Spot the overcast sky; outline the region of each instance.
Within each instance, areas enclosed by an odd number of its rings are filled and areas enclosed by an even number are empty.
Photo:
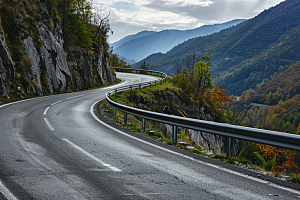
[[[213,24],[226,22],[235,19],[249,19],[254,17],[264,10],[276,5],[284,0],[94,0],[94,4],[102,4],[105,8],[110,10],[110,24],[114,34],[109,38],[109,42],[114,42],[128,35],[137,33],[144,30],[153,31],[157,31],[169,29],[181,29],[179,30],[193,29],[208,24]]]

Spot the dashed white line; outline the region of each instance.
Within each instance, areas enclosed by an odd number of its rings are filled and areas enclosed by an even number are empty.
[[[50,105],[52,106],[58,103],[62,102],[62,100],[55,102]]]
[[[293,190],[293,189],[282,186],[266,181],[244,174],[225,168],[212,164],[201,161],[188,156],[182,154],[165,148],[151,143],[135,137],[126,133],[123,132],[107,124],[102,121],[94,114],[93,110],[94,106],[99,102],[95,102],[90,108],[90,112],[94,119],[98,121],[98,122],[112,130],[113,130],[121,134],[133,139],[151,146],[155,148],[160,149],[178,156],[180,156],[191,160],[202,164],[208,166],[224,171],[255,181],[262,183],[267,184],[275,188],[281,189],[292,193],[300,195],[300,191]]]
[[[4,185],[0,180],[0,192],[9,200],[18,200]]]
[[[73,143],[69,140],[65,138],[62,139],[65,141],[75,148],[83,153],[87,156],[96,161],[104,166],[108,167],[109,168],[114,171],[123,171],[106,163],[93,155],[89,153],[80,147]]]
[[[85,95],[80,95],[72,97],[71,97],[64,99],[67,100],[79,97],[83,96]]]
[[[47,107],[44,112],[43,115],[45,116],[46,115],[48,110],[49,110],[50,107]]]
[[[44,118],[44,119],[46,123],[50,129],[50,130],[54,131],[55,130],[51,125],[47,119],[48,118]]]

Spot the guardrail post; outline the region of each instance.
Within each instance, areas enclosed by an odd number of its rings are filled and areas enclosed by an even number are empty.
[[[162,85],[162,80],[160,80],[160,85]]]
[[[139,90],[141,90],[141,84],[139,84]]]
[[[231,156],[231,154],[232,142],[233,138],[229,137],[227,137],[227,157]]]
[[[124,113],[124,124],[127,124],[127,113]]]
[[[177,139],[178,127],[177,126],[173,126],[173,143],[177,143]]]
[[[155,81],[155,86],[157,86],[157,81]]]
[[[150,90],[151,88],[151,81],[150,83]]]
[[[115,107],[114,109],[114,116],[116,116],[116,111],[117,111]]]
[[[132,94],[132,85],[130,85],[131,91]]]
[[[117,89],[115,89],[115,96],[117,99]]]
[[[177,138],[178,128],[175,124],[173,127],[173,143],[177,143]]]
[[[145,132],[145,118],[142,118],[142,132]]]

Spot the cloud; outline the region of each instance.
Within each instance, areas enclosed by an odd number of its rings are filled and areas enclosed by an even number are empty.
[[[143,30],[151,30],[158,31],[168,29],[191,29],[199,27],[205,24],[213,24],[226,22],[235,19],[248,19],[254,17],[264,10],[281,2],[283,0],[121,0],[112,0],[108,1],[100,0],[95,0],[94,3],[97,4],[101,3],[111,10],[110,22],[114,35],[110,37],[110,41],[115,41],[127,35],[136,33]]]
[[[110,5],[110,7],[115,9],[120,12],[128,11],[131,12],[136,12],[140,11],[139,6],[138,6],[133,3],[122,1],[118,1],[120,2],[114,2],[114,3]]]

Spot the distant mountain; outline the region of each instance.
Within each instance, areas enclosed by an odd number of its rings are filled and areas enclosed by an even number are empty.
[[[141,37],[152,35],[153,34],[158,32],[152,31],[143,31],[141,32],[140,32],[134,35],[129,35],[125,37],[118,41],[111,44],[113,48],[113,49],[117,49],[117,48],[125,43],[135,39],[137,39]]]
[[[221,24],[209,25],[205,25],[201,27],[195,29],[182,31],[180,30],[165,30],[158,32],[143,31],[135,35],[131,35],[124,38],[112,44],[114,52],[129,60],[141,61],[140,60],[154,53],[160,53],[158,52],[164,53],[168,51],[173,47],[189,39],[197,37],[211,34],[217,32],[221,30],[240,23],[246,20],[242,19],[239,19]]]
[[[267,10],[266,10],[254,18],[246,21],[234,27],[229,28],[208,36],[195,38],[178,45],[156,60],[146,58],[140,62],[145,62],[154,69],[166,72],[170,75],[174,74],[177,68],[181,68],[186,65],[194,52],[198,61],[200,60],[202,55],[206,55],[210,51],[212,64],[211,69],[213,80],[213,84],[227,89],[233,94],[239,95],[244,91],[254,87],[274,75],[281,67],[295,63],[300,60],[300,5],[300,1],[291,0],[287,0]],[[138,62],[135,67],[139,66]]]

